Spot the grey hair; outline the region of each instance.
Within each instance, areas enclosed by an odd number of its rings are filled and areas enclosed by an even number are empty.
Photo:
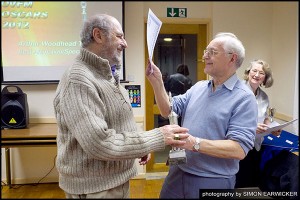
[[[237,55],[237,59],[236,66],[238,69],[242,64],[244,60],[245,56],[245,49],[241,41],[237,38],[235,34],[228,32],[221,32],[215,35],[217,36],[213,37],[216,39],[216,38],[222,42],[223,42],[223,46],[224,50],[228,53],[234,53]]]
[[[250,71],[252,68],[254,64],[259,64],[261,65],[263,70],[265,73],[265,78],[262,84],[265,88],[268,88],[272,86],[274,81],[272,74],[272,71],[268,63],[263,60],[259,59],[257,60],[253,60],[255,61],[250,62],[250,66],[244,71],[244,77],[243,75],[244,80],[248,81],[249,79],[249,75]]]
[[[93,42],[93,30],[94,28],[98,28],[103,31],[106,36],[108,36],[112,29],[114,25],[112,21],[112,16],[105,14],[96,14],[85,21],[84,23],[80,34],[82,46],[84,48],[88,46],[89,44]]]

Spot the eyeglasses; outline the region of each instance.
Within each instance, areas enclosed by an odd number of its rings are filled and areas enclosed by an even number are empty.
[[[218,53],[222,53],[233,54],[232,52],[226,53],[228,52],[221,52],[211,49],[205,49],[203,53],[203,55],[206,55],[206,53],[209,57],[217,55]]]
[[[251,69],[250,71],[251,73],[256,75],[265,76],[265,72],[263,71],[258,70],[254,69]]]

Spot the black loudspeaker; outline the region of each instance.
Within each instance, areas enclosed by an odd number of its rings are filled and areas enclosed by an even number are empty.
[[[1,128],[10,128],[14,129],[21,128],[25,128],[28,126],[29,120],[28,106],[27,99],[27,95],[17,86],[7,86],[2,89],[1,96]],[[11,92],[7,89],[10,88],[16,88],[17,92]]]

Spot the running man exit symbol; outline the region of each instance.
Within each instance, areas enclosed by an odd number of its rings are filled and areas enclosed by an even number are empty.
[[[187,8],[167,8],[167,17],[177,17],[186,18],[187,16]]]

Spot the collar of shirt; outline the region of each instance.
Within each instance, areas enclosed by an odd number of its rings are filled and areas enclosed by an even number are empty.
[[[235,73],[223,83],[222,86],[223,88],[223,84],[228,90],[233,90],[233,89],[235,85],[238,80],[237,74]],[[208,86],[212,85],[212,81],[214,80],[210,80],[208,83]]]

